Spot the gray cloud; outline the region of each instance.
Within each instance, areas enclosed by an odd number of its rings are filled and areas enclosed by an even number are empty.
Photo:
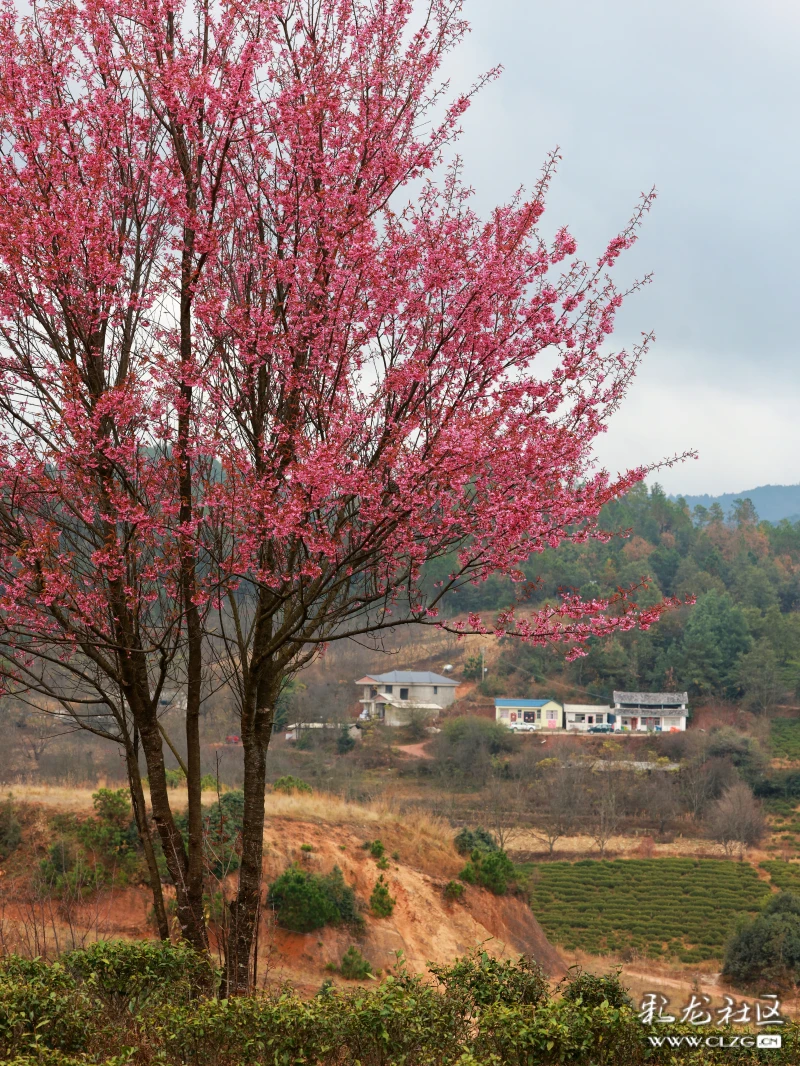
[[[625,343],[652,327],[659,340],[627,404],[598,450],[602,461],[618,467],[694,445],[701,449],[701,461],[664,474],[662,481],[673,491],[733,491],[759,482],[800,481],[800,421],[786,413],[800,400],[796,369],[800,230],[797,186],[800,161],[796,108],[800,93],[800,10],[789,0],[675,0],[658,4],[632,0],[575,0],[567,5],[516,0],[469,0],[465,9],[474,31],[451,65],[454,84],[463,85],[497,62],[506,67],[501,79],[484,90],[465,118],[461,152],[481,210],[508,196],[516,186],[533,182],[547,150],[560,143],[564,159],[549,200],[549,224],[568,222],[584,254],[596,254],[624,221],[640,192],[655,183],[660,195],[638,246],[622,264],[631,275],[653,270],[655,284],[629,302],[620,317],[618,336]]]

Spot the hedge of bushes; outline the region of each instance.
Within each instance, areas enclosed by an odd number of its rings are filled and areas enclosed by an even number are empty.
[[[650,957],[676,957],[688,964],[722,957],[725,942],[739,919],[757,914],[770,892],[751,865],[726,861],[662,858],[651,860],[583,860],[575,863],[559,862],[538,865],[531,887],[531,906],[549,939],[565,947],[597,954],[633,949]]]
[[[499,961],[478,953],[431,972],[432,980],[410,975],[401,965],[374,987],[339,992],[326,982],[315,997],[304,1000],[289,990],[222,1001],[211,994],[214,976],[205,962],[182,948],[142,943],[104,945],[85,953],[72,953],[53,965],[10,958],[0,961],[0,1061],[15,1066],[71,1066],[89,1063],[117,1066],[149,1063],[164,1066],[378,1066],[553,1066],[557,1063],[578,1066],[756,1066],[767,1061],[762,1052],[744,1048],[654,1049],[648,1043],[651,1030],[640,1024],[617,979],[574,975],[553,994],[539,969],[528,960]],[[783,1050],[768,1052],[769,1063],[782,1066],[800,1062],[800,1032],[795,1024],[783,1028]],[[670,1032],[698,1035],[697,1028],[675,1026]],[[702,1036],[719,1035],[719,1030],[702,1029]]]

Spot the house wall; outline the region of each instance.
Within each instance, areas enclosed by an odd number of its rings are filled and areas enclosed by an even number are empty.
[[[669,732],[673,729],[685,732],[686,728],[687,717],[685,713],[675,714],[662,714],[645,711],[633,712],[629,710],[624,713],[616,710],[617,718],[616,727],[617,731],[648,732],[648,727],[643,720],[655,718],[659,719],[659,726],[654,727],[656,731]],[[634,730],[630,725],[631,718],[635,718],[637,723]]]
[[[522,706],[496,707],[496,718],[511,729],[528,730],[534,729],[538,730],[555,729],[563,729],[563,714],[561,706],[554,701],[549,701],[540,707],[533,708]],[[525,721],[526,714],[531,717],[535,714],[535,720]]]
[[[377,686],[379,693],[386,692],[387,687],[392,689],[391,694],[396,698],[400,698],[400,688],[408,689],[408,698],[409,702],[428,703],[434,703],[443,708],[453,703],[455,699],[455,686],[451,685],[405,684],[394,683],[390,686],[382,684]],[[369,699],[371,695],[372,686],[364,686],[364,698]]]

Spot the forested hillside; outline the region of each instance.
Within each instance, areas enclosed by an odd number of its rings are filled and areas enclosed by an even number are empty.
[[[605,509],[601,526],[615,533],[605,542],[595,540],[583,545],[566,545],[530,558],[526,568],[527,585],[495,579],[451,593],[447,606],[450,613],[472,610],[492,611],[521,599],[533,604],[558,598],[559,590],[578,589],[584,597],[605,596],[646,579],[648,587],[637,594],[637,602],[647,604],[666,596],[696,597],[696,604],[670,612],[647,632],[636,632],[596,642],[585,657],[562,669],[559,654],[509,644],[497,669],[501,676],[487,679],[486,687],[504,688],[503,666],[527,669],[529,675],[548,677],[563,673],[563,679],[603,697],[614,688],[688,689],[693,698],[715,696],[743,702],[756,712],[767,713],[778,703],[795,698],[800,680],[800,522],[761,522],[749,499],[736,501],[726,514],[719,505],[689,509],[684,500],[671,501],[657,485],[649,490],[642,485]]]

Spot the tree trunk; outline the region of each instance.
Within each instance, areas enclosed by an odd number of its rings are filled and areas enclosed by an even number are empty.
[[[250,964],[256,926],[259,917],[262,876],[264,824],[265,818],[266,759],[274,714],[272,707],[257,709],[251,719],[252,723],[242,734],[244,754],[244,805],[238,890],[236,898],[230,904],[231,919],[226,954],[225,995],[245,994],[249,989],[251,970]]]
[[[147,815],[142,783],[135,746],[130,742],[130,738],[126,737],[126,763],[133,810],[139,837],[145,853],[151,890],[153,898],[153,907],[159,936],[162,941],[170,940],[169,927],[157,862],[151,834],[147,819]]]
[[[188,882],[189,864],[183,839],[175,823],[172,813],[167,789],[161,736],[154,715],[151,720],[139,727],[147,766],[153,816],[160,838],[167,866],[176,888],[177,916],[183,938],[199,952],[206,953],[208,949],[208,939],[201,898],[199,907],[190,895]]]

